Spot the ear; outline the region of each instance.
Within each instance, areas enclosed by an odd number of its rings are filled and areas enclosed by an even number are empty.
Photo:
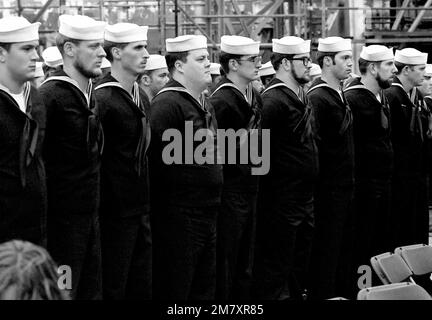
[[[181,73],[184,73],[183,63],[184,64],[181,60],[177,60],[176,62],[175,60],[174,66],[177,71]]]
[[[408,75],[410,67],[407,65],[402,69],[402,73],[405,75]]]
[[[64,51],[65,55],[71,57],[75,56],[75,49],[76,45],[71,42],[65,42],[63,46]]]
[[[121,58],[121,50],[119,48],[115,47],[114,47],[112,48],[111,49],[111,53],[114,60],[120,60]]]
[[[333,61],[331,57],[327,56],[325,56],[323,60],[324,65],[329,66],[333,65]]]
[[[231,70],[235,72],[238,70],[239,63],[234,59],[230,59],[228,62],[228,66],[229,70]]]
[[[282,68],[281,67],[285,70],[283,71],[290,71],[291,69],[291,65],[290,61],[284,58],[284,60],[283,58],[280,64],[280,67],[278,68]]]
[[[370,63],[368,67],[370,72],[371,72],[372,75],[376,75],[378,71],[377,68],[376,64],[374,63]]]
[[[149,86],[151,83],[152,82],[150,77],[147,75],[143,75],[141,81],[142,81],[144,85]]]
[[[0,62],[3,63],[6,61],[6,58],[8,54],[8,52],[5,48],[1,47],[0,48]]]

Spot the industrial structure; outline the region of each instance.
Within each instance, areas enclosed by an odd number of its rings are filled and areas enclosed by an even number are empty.
[[[39,21],[43,24],[40,29],[42,42],[42,46],[53,45],[56,33],[58,16],[63,13],[76,14],[84,14],[110,23],[123,22],[132,22],[143,25],[149,25],[149,52],[164,52],[164,39],[183,34],[202,34],[207,37],[211,54],[215,53],[220,41],[220,36],[226,34],[247,36],[261,41],[265,61],[266,57],[265,50],[271,47],[271,39],[289,35],[295,35],[312,40],[315,47],[318,38],[335,35],[352,38],[355,45],[354,57],[363,44],[379,43],[399,47],[408,45],[428,52],[432,41],[432,0],[275,0],[168,0],[150,1],[146,0],[132,1],[108,0],[0,0],[0,17],[8,15],[23,15],[31,21]]]

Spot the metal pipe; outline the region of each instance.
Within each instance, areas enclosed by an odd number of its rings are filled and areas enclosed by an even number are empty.
[[[178,34],[178,1],[176,0],[174,0],[174,5],[175,21],[175,35],[177,38]]]
[[[222,15],[195,15],[191,18],[247,18],[245,19],[249,18],[268,17],[282,17],[280,18],[287,17],[302,17],[306,15],[304,14],[269,14],[249,15],[242,15],[228,14],[224,14]]]

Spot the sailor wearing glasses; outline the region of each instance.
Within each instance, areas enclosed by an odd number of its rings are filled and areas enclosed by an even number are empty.
[[[330,37],[323,39],[319,39],[317,59],[322,71],[321,78],[317,78],[312,84],[307,95],[314,109],[319,140],[318,144],[320,171],[315,201],[315,227],[314,244],[312,249],[310,278],[311,282],[311,297],[317,299],[331,298],[335,296],[335,290],[337,270],[341,260],[343,233],[353,199],[354,183],[354,154],[352,113],[342,91],[342,81],[350,76],[353,64],[351,40],[338,37]]]
[[[303,94],[303,85],[310,81],[309,71],[311,67],[310,52],[310,40],[289,36],[281,39],[273,39],[273,52],[271,62],[276,74],[262,94],[263,102],[263,129],[271,129],[270,155],[270,173],[261,178],[258,223],[257,231],[259,247],[256,257],[257,283],[255,290],[257,298],[273,300],[301,299],[305,288],[304,272],[307,268],[311,245],[314,221],[313,214],[313,192],[318,172],[318,157],[313,128],[313,113]]]
[[[423,96],[418,88],[424,81],[428,54],[412,48],[406,48],[401,50],[396,50],[395,61],[397,72],[392,84],[386,91],[391,113],[392,142],[394,151],[394,168],[392,184],[392,207],[391,211],[392,217],[391,221],[392,247],[418,243],[428,243],[428,199],[427,186],[428,158],[428,121],[424,114],[427,110],[424,106]]]
[[[354,78],[345,89],[345,95],[353,113],[354,140],[355,152],[355,200],[353,225],[354,229],[354,249],[356,260],[351,269],[349,278],[354,280],[353,285],[357,283],[356,276],[358,266],[368,264],[371,257],[393,249],[389,244],[390,199],[390,191],[393,166],[393,149],[391,141],[390,109],[384,90],[390,87],[394,74],[397,70],[394,64],[394,58],[393,49],[380,45],[371,45],[362,49],[358,63],[361,78]]]
[[[96,85],[94,90],[99,109],[99,115],[104,131],[105,141],[101,164],[101,195],[100,218],[104,299],[151,299],[151,238],[149,208],[149,183],[147,154],[150,142],[149,103],[144,97],[144,93],[136,81],[138,75],[144,72],[149,55],[147,51],[147,26],[140,26],[130,23],[119,23],[106,26],[104,37],[104,49],[111,64],[111,73],[104,76]]]
[[[45,170],[42,160],[42,147],[45,131],[46,113],[40,97],[35,88],[30,85],[30,81],[34,78],[38,56],[37,51],[39,44],[39,22],[32,24],[23,17],[7,17],[0,20],[0,182],[0,243],[18,238],[46,246],[46,216],[47,202]]]
[[[216,220],[219,209],[223,179],[222,165],[211,161],[202,163],[194,159],[195,147],[200,144],[196,141],[192,141],[192,134],[198,132],[211,132],[215,137],[217,126],[212,106],[204,99],[203,92],[211,82],[209,54],[207,50],[207,39],[200,35],[184,35],[166,40],[166,60],[171,79],[153,99],[151,105],[152,146],[150,148],[150,171],[152,191],[152,213],[155,219],[154,238],[154,295],[159,299],[184,300],[210,300],[215,298],[216,274]],[[171,161],[164,150],[173,144],[180,147],[179,159]],[[166,134],[174,131],[173,136],[174,140],[167,141]],[[212,144],[211,137],[207,135],[210,140],[208,147]]]
[[[60,26],[56,42],[62,56],[64,65],[63,69],[58,69],[42,84],[40,91],[47,110],[47,122],[44,159],[46,161],[48,193],[48,250],[60,265],[67,265],[71,267],[73,276],[71,294],[73,299],[100,299],[102,295],[101,276],[100,234],[98,213],[100,194],[100,158],[103,148],[103,135],[97,112],[97,106],[94,101],[91,78],[99,76],[102,72],[101,68],[102,58],[106,56],[102,46],[104,35],[105,22],[98,21],[86,16],[61,15],[59,19]]]
[[[251,170],[252,162],[240,164],[240,155],[241,149],[248,148],[249,139],[240,138],[236,145],[236,164],[228,164],[228,152],[225,152],[226,158],[224,169],[224,183],[221,208],[218,218],[217,285],[217,299],[249,299],[251,286],[255,235],[257,194],[258,190],[258,176],[252,175]],[[243,135],[250,135],[251,130],[258,130],[261,125],[262,102],[259,93],[253,88],[252,81],[257,78],[261,62],[259,43],[249,38],[238,36],[221,36],[221,52],[218,60],[225,74],[214,89],[209,100],[214,107],[219,129],[232,129],[236,132],[243,129]]]

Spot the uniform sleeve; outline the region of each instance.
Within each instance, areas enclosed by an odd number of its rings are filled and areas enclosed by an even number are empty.
[[[280,104],[277,100],[270,97],[264,97],[263,100],[263,108],[262,113],[263,117],[262,126],[263,129],[270,129],[274,128],[277,123],[280,119]]]

